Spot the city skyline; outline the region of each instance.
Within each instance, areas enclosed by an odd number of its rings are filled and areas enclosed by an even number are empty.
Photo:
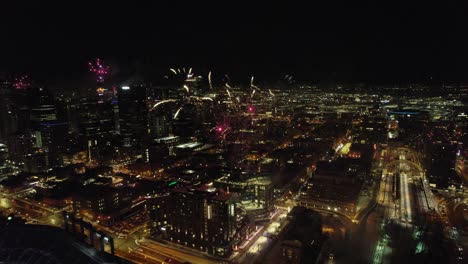
[[[8,12],[0,20],[5,27],[0,44],[0,251],[0,262],[11,263],[264,264],[318,264],[465,263],[468,249],[468,73],[468,37],[464,31],[467,10],[455,4],[410,3],[337,5],[326,3],[303,5],[296,3],[242,4],[229,2],[213,5],[195,3],[95,4],[4,4]]]

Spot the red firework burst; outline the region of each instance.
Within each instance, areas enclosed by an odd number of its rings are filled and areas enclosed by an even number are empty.
[[[96,80],[99,84],[100,83],[104,82],[106,76],[109,72],[110,68],[109,66],[103,64],[101,59],[97,58],[95,62],[94,63],[90,62],[88,63],[89,69],[92,72],[96,75]]]

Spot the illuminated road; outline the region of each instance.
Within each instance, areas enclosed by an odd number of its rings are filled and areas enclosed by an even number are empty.
[[[149,255],[145,254],[142,249],[142,252],[138,251],[126,252],[122,251],[116,251],[116,255],[120,257],[131,261],[135,263],[139,263],[144,264],[144,263],[157,264],[161,264],[166,259],[161,257],[155,256],[153,254]]]
[[[170,258],[176,260],[180,262],[188,261],[192,263],[208,264],[223,263],[220,261],[212,260],[206,257],[194,255],[183,251],[167,247],[160,244],[154,241],[148,240],[143,242],[140,248],[141,248],[146,256],[159,256],[162,260],[161,256],[165,256],[166,258]]]
[[[238,255],[233,259],[232,263],[244,263],[246,264],[251,263],[255,263],[258,258],[262,257],[265,250],[273,242],[272,238],[269,238],[263,235],[265,232],[277,234],[282,231],[281,230],[287,226],[286,222],[283,223],[280,229],[280,221],[286,221],[285,219],[287,211],[283,210],[277,210],[273,216],[271,221],[267,224],[262,227],[252,238],[250,238],[247,244],[242,246],[242,248]]]
[[[66,206],[61,208],[54,208],[40,202],[27,198],[26,195],[30,193],[35,192],[33,188],[29,187],[30,188],[24,188],[15,192],[11,193],[4,193],[0,200],[0,207],[6,215],[11,213],[16,214],[24,218],[28,223],[33,224],[39,224],[50,225],[58,227],[62,226],[63,221],[62,220],[61,211],[70,209],[70,206]]]

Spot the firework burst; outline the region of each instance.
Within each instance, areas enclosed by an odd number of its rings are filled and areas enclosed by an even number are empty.
[[[15,89],[19,90],[23,90],[28,88],[31,86],[31,82],[28,76],[26,75],[22,76],[19,76],[14,78],[13,84],[12,84]]]
[[[101,59],[98,58],[94,61],[96,62],[89,62],[88,65],[90,72],[93,72],[96,76],[96,81],[99,83],[101,83],[105,81],[105,78],[108,74],[110,70],[110,67],[106,65],[104,65]]]

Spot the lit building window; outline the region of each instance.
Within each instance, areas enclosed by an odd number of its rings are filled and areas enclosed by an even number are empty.
[[[208,219],[211,219],[212,217],[212,206],[210,205],[208,205],[207,216]]]

